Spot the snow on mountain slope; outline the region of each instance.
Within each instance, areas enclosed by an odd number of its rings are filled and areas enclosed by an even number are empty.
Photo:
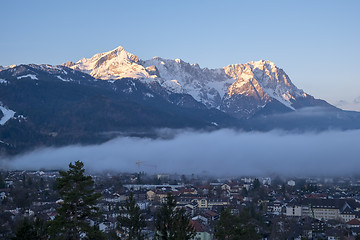
[[[208,107],[214,107],[222,110],[226,112],[237,111],[245,107],[243,103],[239,103],[239,101],[244,101],[244,98],[250,98],[253,102],[249,108],[260,108],[273,99],[275,99],[292,110],[294,110],[291,104],[298,97],[306,97],[305,93],[292,84],[289,78],[283,70],[277,67],[272,62],[263,60],[244,64],[235,64],[219,69],[213,69],[201,68],[196,64],[189,64],[179,59],[171,60],[156,57],[150,60],[143,61],[144,67],[155,66],[159,73],[161,79],[158,79],[163,86],[173,92],[173,88],[168,85],[169,80],[176,81],[181,87],[182,92],[190,94],[197,100],[203,103]],[[228,100],[237,95],[241,95],[241,100],[233,101],[231,105]],[[250,110],[243,114],[250,114]],[[233,109],[235,103],[237,110]],[[180,91],[178,86],[176,92]]]
[[[244,64],[238,64],[230,65],[224,68],[227,75],[237,80],[236,82],[229,87],[227,92],[230,97],[235,94],[239,94],[253,97],[257,99],[261,102],[266,103],[272,97],[291,109],[295,110],[291,105],[293,100],[296,100],[297,97],[306,97],[306,94],[295,86],[283,70],[275,66],[275,64],[269,61],[260,60],[262,61],[255,61]]]
[[[151,77],[144,67],[137,62],[139,61],[138,57],[132,54],[125,51],[123,47],[120,47],[108,52],[96,54],[89,59],[84,58],[76,63],[69,62],[64,64],[66,66],[75,70],[79,70],[89,74],[95,78],[107,80],[114,80],[124,78],[149,78]]]
[[[17,77],[17,79],[27,78],[31,78],[33,80],[38,80],[37,76],[34,74],[29,74],[25,75]]]
[[[7,70],[7,69],[16,67],[18,65],[12,64],[14,65],[4,66],[0,66],[0,71]]]
[[[2,111],[3,115],[3,116],[0,120],[0,125],[4,125],[7,121],[14,117],[15,113],[13,110],[8,109],[8,108],[3,106],[1,102],[0,103],[0,111]]]
[[[145,82],[152,81],[157,81],[163,87],[169,91],[177,93],[184,93],[189,94],[196,100],[204,104],[209,108],[217,108],[228,113],[234,113],[239,117],[247,115],[251,115],[271,101],[276,100],[290,109],[294,110],[292,103],[298,98],[307,97],[305,93],[294,85],[284,71],[276,66],[273,62],[263,60],[250,62],[245,64],[235,64],[217,69],[200,68],[199,64],[190,64],[185,62],[180,59],[171,60],[158,57],[148,60],[141,60],[136,56],[125,51],[123,47],[119,47],[111,51],[94,55],[92,58],[80,60],[76,63],[69,62],[63,65],[68,67],[88,73],[94,77],[105,80],[116,80],[124,78],[132,78],[139,79]]]
[[[173,90],[168,87],[168,81],[172,80],[176,80],[181,87],[178,91],[189,94],[199,101],[203,103],[208,107],[219,107],[222,98],[226,92],[227,88],[234,80],[225,75],[225,72],[220,70],[212,70],[205,68],[200,68],[198,64],[190,64],[178,59],[172,60],[155,57],[153,59],[144,61],[142,62],[145,67],[155,66],[159,73],[160,78],[156,79],[164,87],[170,90]]]

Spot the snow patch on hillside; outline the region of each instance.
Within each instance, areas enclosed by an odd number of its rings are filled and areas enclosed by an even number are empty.
[[[290,99],[294,99],[293,98],[290,94],[283,94],[283,96],[281,97],[276,94],[272,89],[268,89],[264,88],[264,90],[270,97],[275,99],[277,100],[284,105],[289,108],[293,110],[296,110],[291,105]]]
[[[55,76],[62,81],[67,82],[69,82],[73,80],[71,79],[65,79],[60,76]]]
[[[8,84],[8,81],[4,80],[5,79],[0,79],[0,84]]]
[[[35,76],[37,75],[32,74],[29,74],[25,75],[17,77],[17,79],[27,78],[31,78],[33,80],[37,80],[39,79]]]
[[[8,107],[4,107],[0,102],[0,109],[2,112],[4,116],[0,119],[0,125],[4,125],[7,121],[14,117],[14,116],[16,112],[7,108]]]
[[[168,80],[164,82],[160,85],[167,89],[175,93],[183,93],[183,90],[181,84],[176,80]]]

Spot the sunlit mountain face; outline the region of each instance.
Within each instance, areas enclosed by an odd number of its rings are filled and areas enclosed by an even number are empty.
[[[59,145],[100,143],[120,135],[159,138],[157,130],[162,128],[177,129],[198,129],[209,131],[224,128],[233,128],[248,131],[268,131],[273,129],[322,131],[330,129],[360,129],[359,113],[344,111],[329,104],[323,100],[315,98],[297,88],[285,71],[269,61],[254,61],[243,64],[235,64],[216,69],[201,68],[198,64],[187,63],[180,59],[171,60],[158,57],[145,61],[126,51],[122,46],[111,51],[97,54],[88,59],[84,58],[75,63],[69,62],[59,66],[43,65],[16,65],[0,68],[0,148],[3,153],[16,153],[39,146],[55,146]]]
[[[203,103],[206,107],[218,109],[237,118],[248,118],[259,112],[268,105],[278,105],[279,111],[292,111],[299,108],[304,107],[304,104],[310,106],[319,105],[328,107],[332,107],[322,101],[315,103],[314,98],[295,86],[286,73],[272,62],[263,60],[250,62],[245,64],[235,64],[216,69],[201,68],[198,64],[193,64],[187,63],[179,59],[171,60],[158,57],[148,60],[141,60],[136,56],[128,52],[121,46],[109,52],[96,54],[92,57],[88,59],[84,58],[75,63],[70,62],[63,64],[73,69],[81,71],[89,74],[95,78],[111,81],[118,80],[125,78],[131,78],[138,79],[145,83],[154,82],[158,83],[167,90],[176,93],[183,93],[191,95],[197,101]]]

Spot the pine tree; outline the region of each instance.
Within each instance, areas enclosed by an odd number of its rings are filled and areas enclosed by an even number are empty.
[[[29,219],[25,218],[19,223],[19,224],[15,233],[15,237],[12,238],[12,240],[38,240],[39,238],[39,236],[38,236],[35,228],[34,225]]]
[[[84,176],[84,164],[80,161],[76,161],[75,164],[69,163],[69,171],[59,171],[61,178],[57,178],[57,186],[60,195],[63,199],[63,202],[57,210],[58,214],[51,224],[51,234],[54,239],[71,239],[75,240],[84,238],[87,239],[91,239],[93,235],[100,236],[96,239],[101,239],[102,233],[97,227],[91,227],[90,220],[96,222],[100,214],[98,209],[96,206],[97,200],[101,197],[101,193],[94,193],[94,183],[91,176]]]
[[[140,240],[144,239],[144,235],[142,231],[146,225],[145,222],[144,216],[143,216],[142,212],[137,204],[132,192],[131,192],[128,199],[127,199],[125,203],[126,204],[121,207],[121,216],[118,217],[119,227],[125,234],[126,235],[125,239],[130,240]]]
[[[222,211],[218,222],[216,226],[214,236],[219,240],[235,240],[260,239],[260,238],[255,229],[255,225],[251,222],[253,222],[253,218],[250,213],[250,210],[246,209],[242,211],[240,217],[232,214],[230,208],[227,208]]]
[[[15,236],[10,239],[15,240],[37,240],[48,239],[48,236],[45,228],[46,224],[43,220],[39,218],[33,219],[23,218],[19,223],[16,229]]]
[[[0,189],[7,187],[6,186],[5,182],[2,176],[2,175],[0,171]]]
[[[214,235],[217,239],[221,240],[228,239],[235,239],[233,238],[236,234],[237,228],[239,223],[239,219],[235,216],[231,214],[231,212],[229,208],[227,208],[222,211],[220,215],[220,218],[216,226]]]
[[[157,214],[156,225],[156,239],[165,240],[186,240],[190,239],[195,236],[195,232],[194,228],[190,223],[190,221],[184,209],[176,209],[176,201],[172,195],[169,193],[166,199],[166,202],[162,205]]]
[[[260,182],[258,178],[255,178],[254,182],[253,183],[253,189],[256,190],[259,188],[260,188]]]

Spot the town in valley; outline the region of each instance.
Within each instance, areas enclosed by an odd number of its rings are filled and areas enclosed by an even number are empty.
[[[146,224],[142,230],[146,239],[153,239],[156,231],[155,224],[156,212],[166,200],[169,193],[176,201],[176,208],[184,209],[187,216],[196,233],[192,238],[204,240],[217,239],[215,233],[221,222],[221,217],[224,212],[236,216],[236,220],[249,230],[256,239],[360,239],[360,177],[356,176],[342,177],[317,177],[249,176],[228,177],[210,176],[203,174],[178,174],[148,173],[140,169],[134,173],[105,172],[101,173],[87,173],[94,180],[94,192],[102,194],[96,204],[102,215],[98,227],[109,239],[113,239],[109,236],[125,237],[126,233],[119,230],[118,218],[123,214],[122,207],[131,193],[145,220]],[[2,169],[0,179],[0,239],[9,239],[15,235],[20,222],[27,218],[30,222],[40,218],[43,222],[53,221],[58,214],[57,210],[61,204],[62,200],[57,189],[57,180],[60,176],[58,170],[42,170],[34,171],[6,170]]]

